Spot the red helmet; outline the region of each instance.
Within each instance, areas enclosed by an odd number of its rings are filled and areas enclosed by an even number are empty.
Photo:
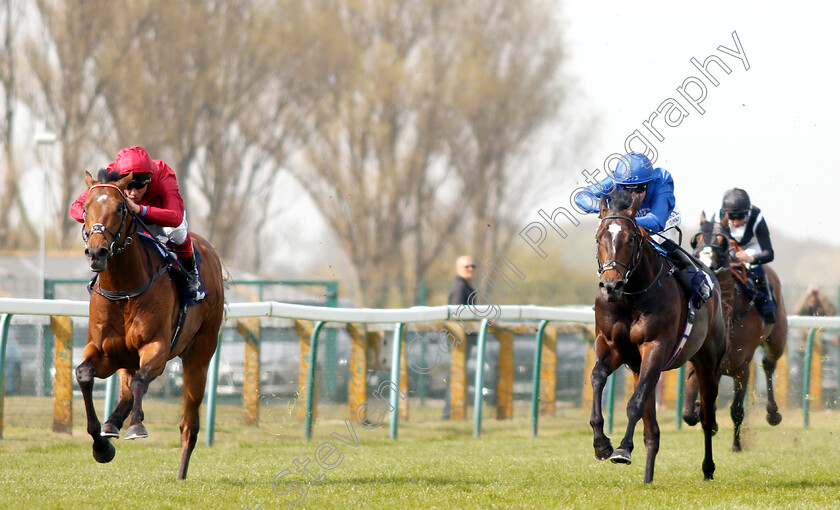
[[[109,165],[109,169],[117,171],[122,175],[126,175],[132,172],[135,174],[151,174],[153,171],[153,164],[148,152],[142,147],[136,146],[121,149],[118,153],[114,161]]]

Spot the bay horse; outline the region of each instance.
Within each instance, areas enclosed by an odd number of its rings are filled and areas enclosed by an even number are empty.
[[[766,420],[773,427],[782,421],[774,395],[773,377],[778,361],[785,352],[788,328],[780,280],[775,271],[767,265],[763,266],[771,283],[777,304],[777,320],[775,324],[766,324],[755,304],[755,296],[747,294],[744,287],[747,277],[743,262],[732,264],[734,253],[741,250],[736,241],[731,238],[727,215],[720,222],[708,221],[704,212],[700,219],[700,231],[691,239],[694,255],[717,274],[722,290],[724,315],[727,326],[729,347],[721,365],[721,375],[732,377],[734,384],[734,394],[730,409],[730,413],[734,426],[732,451],[738,452],[742,450],[740,434],[745,415],[743,404],[751,375],[751,362],[757,347],[764,346],[762,365],[765,374],[768,395]],[[695,402],[697,389],[693,374],[689,371],[686,389],[686,396],[682,419],[691,426],[699,420]]]
[[[98,273],[98,282],[92,286],[88,336],[81,363],[76,370],[76,377],[83,395],[87,420],[87,432],[93,437],[93,458],[102,463],[111,462],[116,452],[109,438],[119,437],[119,431],[130,412],[126,440],[149,436],[143,424],[142,400],[150,382],[162,374],[168,360],[180,356],[183,364],[183,395],[184,413],[180,423],[181,460],[177,478],[185,479],[199,429],[199,407],[204,394],[208,365],[216,349],[224,312],[223,272],[220,259],[209,243],[199,235],[191,234],[195,249],[201,259],[200,273],[208,294],[203,301],[187,309],[183,322],[179,324],[181,308],[178,287],[166,270],[166,260],[153,244],[140,240],[141,221],[127,206],[125,191],[133,176],[120,177],[118,173],[101,170],[96,182],[88,172],[85,179],[89,194],[84,204],[85,217],[82,229],[86,256],[92,271]],[[120,376],[119,401],[111,416],[101,426],[94,407],[92,393],[94,378],[106,378],[119,371]]]
[[[646,456],[644,483],[653,481],[655,458],[659,449],[660,432],[656,418],[655,389],[661,373],[681,366],[690,360],[695,367],[700,390],[705,451],[702,469],[705,479],[712,479],[715,467],[712,454],[712,438],[715,427],[715,404],[718,394],[718,368],[726,346],[719,286],[716,282],[711,296],[697,312],[690,332],[686,337],[682,331],[686,323],[688,299],[681,287],[672,276],[673,270],[669,262],[657,252],[635,221],[635,215],[644,196],[616,190],[610,198],[608,207],[606,195],[600,201],[600,223],[596,232],[599,290],[595,302],[596,333],[595,348],[596,362],[590,377],[593,390],[593,403],[590,421],[594,434],[595,457],[599,460],[609,459],[615,463],[630,464],[634,432],[637,422],[643,419]],[[602,397],[607,377],[623,364],[627,365],[634,373],[635,389],[627,404],[628,425],[618,449],[614,450],[611,441],[603,431]]]

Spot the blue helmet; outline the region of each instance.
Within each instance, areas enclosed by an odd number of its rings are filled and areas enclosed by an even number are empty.
[[[632,152],[623,156],[619,161],[612,175],[615,183],[621,185],[631,185],[648,183],[654,179],[654,168],[648,157],[642,154]]]

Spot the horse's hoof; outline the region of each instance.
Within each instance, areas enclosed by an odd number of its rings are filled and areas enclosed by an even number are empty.
[[[114,458],[115,454],[115,449],[109,440],[105,439],[103,443],[98,443],[102,446],[97,450],[97,443],[94,443],[93,450],[93,456],[96,461],[100,463],[108,463]]]
[[[766,417],[767,421],[771,426],[775,426],[780,424],[782,420],[782,415],[777,412],[773,414],[768,413]]]
[[[732,445],[731,451],[735,453],[738,453],[742,451],[742,449],[741,445],[735,444]]]
[[[683,421],[689,426],[695,426],[700,420],[699,421],[699,416],[695,415],[683,415]]]
[[[111,423],[106,423],[102,425],[100,436],[105,437],[112,438],[110,437],[119,438],[119,430],[116,426]]]
[[[607,444],[603,446],[599,447],[595,446],[595,458],[600,461],[605,460],[610,457],[613,453],[614,449],[611,443],[607,441]]]
[[[148,437],[148,433],[145,427],[141,424],[137,424],[135,425],[131,425],[127,430],[125,440],[131,440],[140,438],[144,438]]]
[[[630,452],[624,449],[619,449],[614,452],[610,458],[611,462],[619,464],[631,464],[631,456]]]

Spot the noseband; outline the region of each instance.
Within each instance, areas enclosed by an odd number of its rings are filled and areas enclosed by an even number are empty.
[[[601,221],[609,219],[621,219],[629,221],[633,226],[634,232],[630,242],[633,243],[633,252],[629,265],[614,259],[602,263],[596,246],[596,258],[598,265],[598,272],[599,278],[606,270],[616,270],[622,277],[622,283],[626,285],[633,272],[637,269],[641,262],[642,254],[642,242],[643,236],[637,227],[634,219],[625,216],[617,215],[605,216]],[[616,266],[621,266],[625,268],[623,276]],[[600,240],[596,236],[596,241]]]
[[[125,249],[133,240],[133,236],[125,236],[121,245],[117,246],[117,242],[127,228],[128,207],[125,195],[120,188],[112,184],[96,184],[90,188],[91,190],[98,187],[103,187],[112,188],[118,191],[123,202],[122,216],[119,230],[115,233],[101,223],[94,223],[89,231],[84,230],[86,225],[82,224],[82,237],[86,247],[91,236],[97,234],[102,235],[107,240],[106,232],[111,236],[112,240],[108,248],[108,257],[123,253]]]

